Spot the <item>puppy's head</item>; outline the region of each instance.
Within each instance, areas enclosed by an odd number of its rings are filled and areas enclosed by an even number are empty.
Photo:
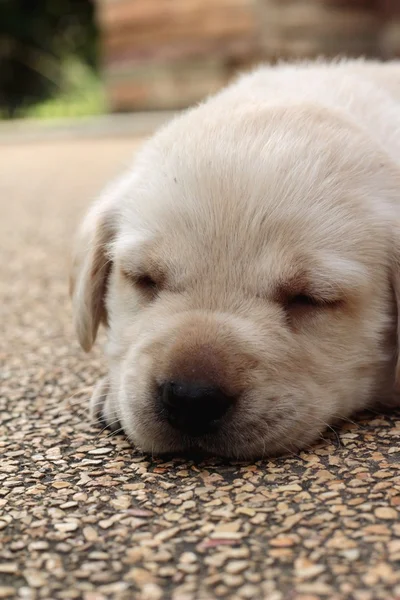
[[[76,328],[83,349],[90,350],[100,321],[107,325],[110,376],[93,401],[109,424],[119,422],[133,442],[145,451],[166,452],[195,448],[240,458],[291,451],[311,442],[333,421],[367,405],[375,396],[393,387],[395,375],[394,300],[399,285],[393,205],[400,187],[398,172],[368,138],[334,114],[304,105],[285,109],[235,109],[228,115],[210,115],[203,106],[173,122],[146,145],[131,171],[92,208],[82,229],[73,276],[73,297]]]

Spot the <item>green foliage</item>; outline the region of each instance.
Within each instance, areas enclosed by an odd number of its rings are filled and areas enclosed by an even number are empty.
[[[80,64],[87,77],[82,80],[88,84],[88,69],[95,71],[97,51],[96,43],[97,37],[94,16],[94,6],[90,0],[0,0],[0,114],[10,117],[30,113],[29,107],[40,101],[45,103],[55,97],[63,97],[76,93],[77,85],[75,79],[71,84],[71,64],[76,65]],[[89,88],[94,91],[94,74]]]
[[[18,116],[36,118],[47,118],[78,117],[102,114],[106,111],[106,106],[104,92],[100,80],[90,68],[82,63],[74,60],[67,60],[64,66],[64,78],[66,82],[65,89],[51,98],[28,107]]]

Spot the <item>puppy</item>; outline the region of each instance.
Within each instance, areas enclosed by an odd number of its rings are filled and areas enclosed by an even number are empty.
[[[109,187],[89,211],[78,237],[72,276],[72,296],[76,331],[83,350],[91,350],[100,322],[106,326],[109,376],[98,384],[92,399],[92,414],[112,427],[122,427],[132,442],[143,451],[156,453],[177,452],[194,449],[242,459],[296,451],[319,437],[328,425],[378,401],[396,402],[400,376],[397,360],[397,309],[400,293],[400,63],[381,64],[361,61],[266,66],[240,78],[222,92],[174,119],[143,146],[129,171]]]

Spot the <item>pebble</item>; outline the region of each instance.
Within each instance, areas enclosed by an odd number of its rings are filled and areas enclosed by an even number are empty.
[[[131,504],[131,497],[127,495],[122,495],[110,501],[110,503],[115,509],[120,510],[124,510],[128,509]]]
[[[147,583],[152,582],[153,575],[146,570],[142,568],[135,567],[130,570],[125,577],[126,580],[134,582],[136,585],[141,586]]]
[[[46,459],[51,460],[57,460],[61,458],[62,458],[61,450],[60,447],[56,446],[47,450],[45,454]]]
[[[230,587],[236,588],[242,585],[244,581],[242,576],[238,575],[228,574],[224,574],[223,577],[223,582]]]
[[[242,572],[246,569],[248,568],[248,562],[246,561],[235,560],[230,562],[226,564],[225,569],[226,572],[232,574],[237,574]]]
[[[285,537],[281,537],[270,540],[270,545],[274,547],[282,547],[282,548],[286,547],[290,547],[294,545],[295,545],[296,541],[292,537],[284,536]]]
[[[393,508],[387,507],[379,507],[374,510],[375,514],[379,519],[390,520],[400,519],[400,512],[399,512]]]
[[[39,588],[45,585],[47,581],[47,578],[43,572],[30,569],[26,569],[23,574],[29,586],[33,588]]]
[[[14,598],[16,593],[16,589],[14,587],[8,586],[1,586],[0,584],[0,598],[10,598],[10,597]]]
[[[97,530],[94,527],[90,526],[85,526],[87,527],[84,527],[82,532],[84,537],[87,541],[92,542],[97,541],[99,538]]]
[[[163,590],[159,586],[154,583],[145,583],[142,588],[140,595],[140,600],[161,600],[163,597]]]
[[[70,487],[71,484],[69,482],[65,481],[56,481],[51,484],[52,486],[53,487],[58,490]]]
[[[322,564],[315,564],[311,561],[306,559],[297,559],[295,562],[295,573],[298,578],[303,580],[306,579],[311,579],[319,575],[325,571],[326,567]]]
[[[179,562],[183,564],[189,564],[197,562],[197,557],[195,553],[191,552],[184,552],[179,558]],[[171,557],[171,555],[168,556]]]
[[[14,574],[18,571],[18,567],[17,563],[0,563],[0,573],[7,574]]]
[[[64,533],[72,532],[78,529],[79,525],[75,522],[66,522],[64,523],[57,523],[54,525],[57,530]]]

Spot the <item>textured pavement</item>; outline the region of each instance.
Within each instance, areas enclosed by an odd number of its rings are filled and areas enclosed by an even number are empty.
[[[71,236],[84,209],[105,181],[128,162],[136,144],[134,140],[109,138],[0,144],[0,321],[1,396],[0,401],[0,598],[43,599],[210,600],[214,598],[284,600],[346,599],[353,600],[392,600],[400,598],[400,412],[387,415],[367,414],[329,434],[309,451],[286,458],[247,463],[227,463],[216,459],[202,462],[181,458],[159,460],[136,453],[121,436],[113,436],[88,424],[87,407],[92,386],[104,369],[99,344],[89,357],[80,350],[72,332],[70,303],[67,294],[67,268]]]

